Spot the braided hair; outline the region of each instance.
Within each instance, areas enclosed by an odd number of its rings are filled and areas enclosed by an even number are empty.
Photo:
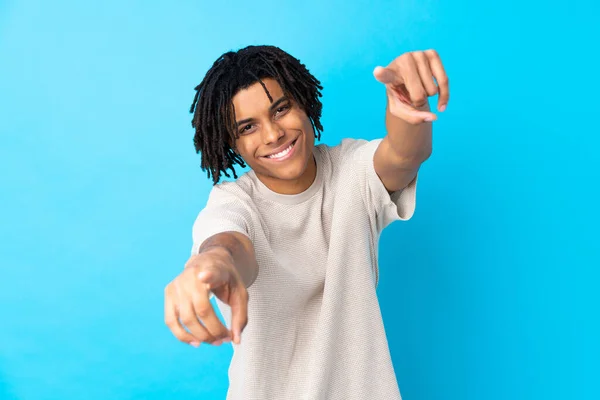
[[[274,101],[262,80],[268,78],[273,78],[278,82],[284,93],[290,96],[306,113],[312,124],[316,138],[320,140],[320,134],[323,130],[320,120],[323,105],[320,100],[322,87],[320,83],[299,60],[275,46],[249,46],[234,52],[226,52],[216,60],[199,85],[195,87],[196,93],[190,111],[193,115],[192,123],[195,133],[193,141],[197,153],[201,153],[201,167],[213,181],[213,186],[218,183],[222,174],[230,178],[227,170],[231,170],[236,179],[235,165],[246,166],[242,158],[234,151],[233,146],[238,136],[235,127],[236,119],[232,99],[239,91],[245,89],[258,82],[262,85],[270,101]]]

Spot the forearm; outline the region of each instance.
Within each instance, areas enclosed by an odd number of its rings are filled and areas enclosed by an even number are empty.
[[[226,251],[233,259],[234,265],[243,281],[246,288],[250,286],[254,281],[258,273],[258,267],[253,246],[250,240],[245,236],[237,232],[223,232],[210,237],[203,242],[199,249],[199,254],[210,251]]]
[[[391,113],[388,104],[386,111],[386,126],[387,134],[386,139],[388,142],[397,166],[406,170],[416,170],[424,161],[428,159],[432,151],[432,123],[422,123],[414,125],[407,122]],[[416,108],[420,111],[430,111],[430,107],[427,103],[426,105]]]

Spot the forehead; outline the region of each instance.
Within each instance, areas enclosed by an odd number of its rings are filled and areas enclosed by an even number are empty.
[[[253,117],[254,115],[268,111],[272,103],[260,82],[256,82],[249,87],[240,91],[233,97],[232,102],[235,109],[236,119],[239,120]],[[284,95],[282,88],[276,80],[272,78],[267,78],[262,80],[273,100],[276,101]]]

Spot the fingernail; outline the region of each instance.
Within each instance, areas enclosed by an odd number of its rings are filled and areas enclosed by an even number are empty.
[[[426,122],[432,122],[433,120],[433,118],[431,117],[427,117],[423,120]]]
[[[220,346],[223,342],[223,340],[218,340],[212,343],[214,344],[212,345],[216,346]]]
[[[442,105],[439,107],[439,111],[441,112],[445,111],[446,107],[446,105]]]
[[[222,339],[223,343],[227,343],[231,342],[231,338],[229,337],[225,337],[227,338]]]
[[[200,343],[195,341],[191,342],[189,344],[194,347],[197,348],[200,346]]]

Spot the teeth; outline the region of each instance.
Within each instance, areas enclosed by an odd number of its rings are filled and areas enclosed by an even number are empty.
[[[293,146],[293,142],[288,148],[278,153],[271,155],[267,156],[267,158],[280,158],[284,156],[289,153]]]

